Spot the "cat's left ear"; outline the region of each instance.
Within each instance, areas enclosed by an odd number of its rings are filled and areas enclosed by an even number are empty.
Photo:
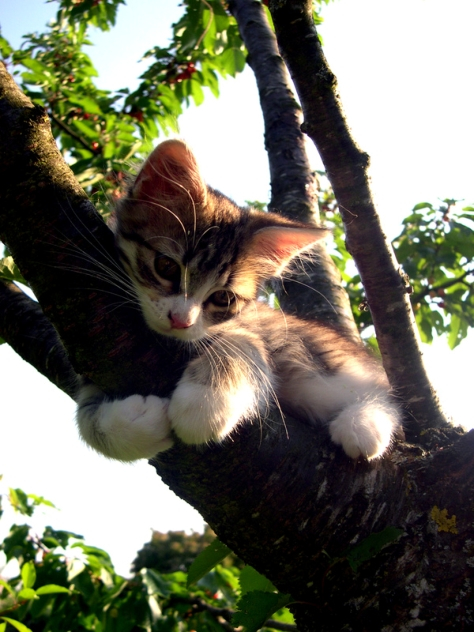
[[[153,151],[145,162],[137,177],[132,189],[132,194],[135,199],[171,201],[176,198],[191,197],[195,203],[206,203],[207,187],[201,175],[195,156],[183,141],[172,139],[160,143]]]
[[[269,276],[276,276],[280,274],[293,258],[310,249],[329,234],[329,231],[323,228],[310,226],[290,226],[268,226],[258,230],[253,236],[248,245],[247,255],[268,267]]]

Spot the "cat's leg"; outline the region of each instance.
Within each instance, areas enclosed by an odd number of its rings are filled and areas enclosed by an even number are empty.
[[[374,399],[363,400],[347,406],[329,423],[330,436],[334,443],[341,445],[347,455],[355,459],[363,456],[368,460],[382,456],[390,445],[393,435],[400,429],[400,414],[396,406],[389,401],[387,397],[378,396]]]
[[[291,378],[282,381],[283,388],[279,392],[283,403],[290,402],[287,406],[296,416],[301,415],[314,423],[321,422],[328,424],[330,436],[334,443],[341,445],[347,455],[354,459],[362,457],[370,460],[382,456],[390,445],[392,438],[401,428],[401,413],[395,402],[390,397],[388,385],[382,375],[371,366],[356,362],[348,364],[332,374],[320,372],[296,371]]]
[[[248,332],[234,332],[220,336],[200,357],[195,359],[189,364],[171,398],[168,413],[173,430],[182,441],[188,444],[203,444],[212,441],[220,441],[231,433],[238,424],[247,419],[251,419],[262,415],[267,407],[273,388],[272,382],[273,377],[265,356],[263,345],[259,339]]]
[[[81,436],[92,448],[108,457],[123,461],[132,461],[143,458],[150,458],[172,446],[170,423],[167,414],[168,400],[151,395],[146,397],[139,395],[133,395],[121,400],[110,400],[94,385],[89,383],[82,386],[76,399],[78,405],[76,419]]]

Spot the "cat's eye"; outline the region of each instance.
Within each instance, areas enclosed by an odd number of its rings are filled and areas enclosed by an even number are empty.
[[[235,302],[235,295],[228,291],[224,290],[220,290],[215,292],[210,296],[210,300],[211,300],[213,304],[219,307],[230,307],[231,304]]]
[[[175,283],[179,281],[181,273],[180,267],[178,263],[172,259],[166,256],[162,255],[157,255],[155,259],[155,271],[161,278]]]

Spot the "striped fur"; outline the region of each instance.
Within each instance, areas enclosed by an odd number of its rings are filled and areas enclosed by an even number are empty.
[[[171,446],[175,437],[190,445],[224,440],[243,421],[263,420],[274,405],[316,426],[327,426],[332,439],[352,458],[374,458],[383,455],[400,425],[400,412],[392,399],[384,372],[363,347],[324,324],[300,320],[283,314],[256,299],[263,282],[281,273],[294,258],[310,250],[327,232],[322,228],[291,221],[276,215],[241,208],[203,182],[194,157],[183,142],[165,141],[154,150],[117,209],[115,234],[118,251],[148,326],[161,335],[172,336],[193,347],[196,351],[170,399],[135,396],[111,402],[93,385],[84,386],[78,398],[78,424],[82,437],[95,449],[112,458],[126,461],[149,457]]]

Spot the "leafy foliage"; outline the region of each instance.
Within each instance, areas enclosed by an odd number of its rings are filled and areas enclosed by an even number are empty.
[[[139,162],[150,152],[154,140],[162,133],[177,131],[177,118],[192,99],[197,106],[203,102],[205,87],[218,97],[218,77],[236,76],[245,66],[245,50],[235,21],[218,0],[189,0],[185,3],[183,16],[172,28],[172,42],[167,48],[156,47],[144,53],[143,59],[149,64],[135,92],[125,87],[114,91],[102,90],[96,86],[97,71],[85,50],[91,43],[88,37],[89,25],[106,30],[114,25],[118,7],[124,0],[61,0],[56,19],[43,34],[27,34],[20,49],[15,51],[4,38],[0,38],[0,51],[4,60],[13,66],[20,75],[23,89],[34,102],[46,108],[52,122],[53,132],[62,151],[79,180],[104,216],[109,213],[110,199],[116,199],[123,194],[126,174],[131,161]]]
[[[431,343],[435,335],[445,335],[450,348],[454,348],[466,337],[469,327],[474,327],[474,206],[460,207],[456,200],[446,199],[437,205],[426,202],[416,205],[408,217],[403,220],[403,228],[400,234],[392,243],[400,268],[400,273],[410,295],[418,326],[423,342]],[[337,204],[330,188],[324,188],[320,194],[320,210],[325,221],[332,229],[334,241],[333,259],[340,270],[344,285],[350,297],[354,318],[360,330],[370,332],[371,318],[365,300],[361,280],[345,247],[344,234],[341,217],[337,211]]]
[[[151,632],[179,632],[185,629],[206,632],[216,632],[230,629],[227,622],[236,616],[235,625],[245,625],[248,632],[259,630],[276,610],[274,625],[293,622],[290,613],[282,609],[290,597],[278,593],[271,583],[250,567],[238,568],[232,561],[226,567],[216,562],[231,554],[230,550],[217,540],[204,550],[195,567],[200,570],[190,578],[182,569],[164,573],[162,563],[169,568],[171,557],[176,554],[175,545],[178,541],[182,549],[189,551],[198,544],[202,549],[203,542],[191,535],[191,545],[187,546],[181,533],[176,539],[172,533],[159,538],[161,558],[155,557],[155,568],[140,568],[128,579],[116,573],[109,555],[101,549],[86,544],[80,535],[47,527],[40,537],[26,524],[13,524],[0,547],[8,563],[17,560],[17,570],[10,579],[0,576],[0,630],[5,630],[4,623],[22,632],[34,630],[55,631],[63,630],[65,621],[70,631],[122,632],[144,630]],[[53,507],[52,503],[39,496],[28,494],[19,489],[10,489],[7,498],[10,505],[20,515],[31,517],[36,507],[43,505]],[[213,537],[208,530],[206,541]],[[267,626],[265,630],[275,629]]]
[[[206,526],[204,533],[197,533],[187,534],[183,531],[170,531],[165,534],[154,530],[150,541],[144,545],[142,549],[138,551],[137,556],[133,562],[132,567],[133,571],[137,572],[144,568],[159,568],[161,572],[168,573],[166,572],[185,571],[190,566],[199,553],[207,547],[216,537],[210,527]]]
[[[416,319],[422,338],[426,342],[432,342],[434,333],[447,336],[449,347],[454,348],[466,337],[469,327],[474,327],[474,208],[469,206],[460,208],[455,200],[446,199],[438,206],[428,203],[421,203],[415,206],[412,212],[403,222],[403,231],[394,241],[394,246],[398,259],[409,279],[413,289],[412,298]]]

